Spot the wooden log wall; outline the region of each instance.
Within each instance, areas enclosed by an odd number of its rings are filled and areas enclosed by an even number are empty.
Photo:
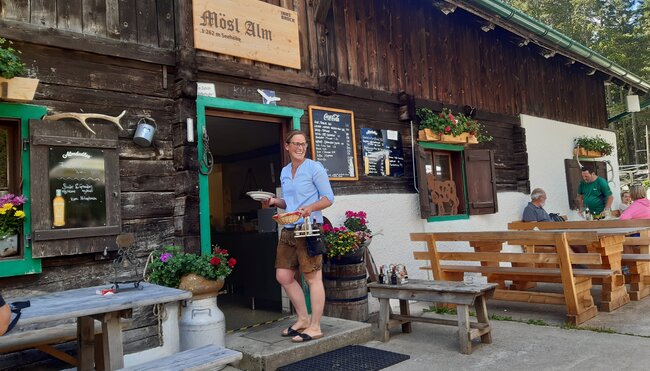
[[[317,88],[317,76],[336,75],[340,86],[360,87],[394,93],[404,91],[416,97],[451,105],[469,105],[485,111],[513,116],[527,114],[591,127],[604,128],[607,122],[603,78],[597,74],[589,77],[577,64],[569,64],[559,57],[547,59],[540,55],[538,48],[531,44],[521,47],[516,44],[521,40],[499,29],[487,33],[481,30],[479,19],[459,8],[447,16],[432,6],[430,1],[418,0],[395,1],[391,0],[333,0],[322,31],[314,22],[314,0],[266,1],[298,12],[300,31],[301,71],[223,55],[218,55],[219,65],[214,68],[224,74],[295,86]],[[198,51],[199,60],[214,54]]]
[[[174,0],[140,0],[136,1],[114,0],[0,0],[0,18],[7,20],[22,22],[63,31],[67,31],[144,45],[154,46],[169,49],[175,47],[175,17]]]
[[[178,232],[175,218],[177,198],[186,196],[176,177],[171,125],[174,115],[174,102],[171,98],[172,85],[166,88],[164,82],[173,80],[173,75],[159,65],[24,43],[16,43],[16,48],[21,50],[25,59],[31,61],[40,81],[34,103],[48,107],[48,114],[66,112],[100,113],[115,116],[125,109],[128,113],[121,121],[124,130],[119,133],[119,155],[122,232],[135,234],[136,253],[142,262],[154,248],[175,244]],[[57,291],[81,287],[107,284],[113,255],[87,254],[78,256],[69,256],[43,259],[43,274],[0,278],[3,295],[10,297]],[[125,352],[130,353],[159,346],[157,323],[150,306],[137,310],[125,334]],[[145,148],[134,145],[132,138],[138,121],[143,115],[155,119],[157,126],[153,146]],[[17,359],[21,359],[20,364],[32,355],[14,355],[0,356],[0,368],[15,369]],[[34,361],[39,363],[42,358],[34,354]],[[79,130],[85,130],[80,123]]]

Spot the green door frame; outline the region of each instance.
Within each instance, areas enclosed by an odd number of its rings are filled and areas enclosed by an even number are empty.
[[[243,112],[280,117],[291,119],[293,130],[300,130],[300,120],[304,113],[304,110],[294,108],[254,103],[221,98],[198,96],[196,101],[197,119],[197,128],[198,138],[202,137],[203,130],[206,130],[206,117],[205,113],[206,109],[214,109],[239,112]],[[200,228],[201,254],[210,254],[211,249],[210,214],[208,180],[208,176],[203,174],[203,172],[199,172]],[[203,142],[199,138],[198,142],[198,154],[203,153]],[[199,164],[200,168],[204,165]]]
[[[41,259],[32,258],[31,242],[25,237],[31,234],[30,166],[30,159],[29,146],[23,145],[21,153],[22,191],[27,200],[24,206],[25,216],[23,224],[23,242],[24,250],[22,259],[14,259],[10,258],[0,261],[0,277],[6,277],[40,273],[42,272]],[[29,139],[29,119],[40,119],[47,114],[47,108],[42,106],[24,104],[6,103],[0,102],[0,117],[20,120],[21,145],[24,141]]]

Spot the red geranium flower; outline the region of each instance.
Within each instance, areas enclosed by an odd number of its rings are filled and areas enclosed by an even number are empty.
[[[445,128],[445,132],[450,132],[451,131],[451,127],[450,126],[446,126]]]
[[[236,265],[237,262],[236,259],[232,258],[231,257],[228,261],[228,265],[231,269],[232,268]]]
[[[216,257],[212,257],[214,258],[211,258],[210,263],[211,264],[215,266],[218,266],[221,262],[220,258]]]

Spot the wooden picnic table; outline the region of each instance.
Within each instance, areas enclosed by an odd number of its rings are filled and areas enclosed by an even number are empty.
[[[112,295],[98,295],[95,291],[110,288],[107,285],[83,288],[51,293],[32,297],[16,298],[11,301],[30,300],[31,306],[22,310],[22,315],[14,332],[34,324],[44,323],[73,318],[77,318],[78,338],[79,370],[94,370],[94,319],[102,322],[102,348],[103,370],[115,370],[124,367],[121,318],[130,318],[133,308],[190,299],[193,295],[187,291],[145,283],[140,283],[141,289],[135,289],[121,290],[117,293]]]
[[[541,223],[535,223],[540,230],[551,232],[596,232],[598,240],[586,245],[588,252],[598,252],[602,257],[602,263],[599,268],[614,270],[617,273],[611,277],[605,278],[601,280],[595,278],[594,282],[602,284],[602,297],[600,309],[609,312],[614,310],[626,304],[630,301],[630,296],[625,285],[625,279],[622,274],[622,258],[624,242],[627,236],[637,233],[647,233],[650,227],[611,227],[623,225],[624,224],[610,222],[621,222],[614,220],[610,221],[588,221],[566,222],[557,222],[543,223],[545,225],[540,226]],[[512,229],[511,225],[515,223],[511,223],[508,227]]]
[[[650,219],[625,220],[615,219],[606,219],[608,220],[552,222],[512,222],[507,225],[510,230],[531,230],[535,228],[541,230],[568,229],[572,230],[581,229],[633,228],[637,230],[639,237],[626,235],[623,244],[629,247],[623,251],[622,260],[624,265],[628,267],[629,275],[625,277],[630,285],[629,294],[631,300],[639,300],[644,297],[650,295]]]

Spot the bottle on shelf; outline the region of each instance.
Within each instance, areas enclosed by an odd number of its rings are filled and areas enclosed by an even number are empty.
[[[61,189],[56,189],[56,195],[53,201],[53,226],[60,227],[65,225],[65,199],[63,198]]]
[[[585,220],[592,220],[592,215],[588,207],[586,207],[584,213]]]

